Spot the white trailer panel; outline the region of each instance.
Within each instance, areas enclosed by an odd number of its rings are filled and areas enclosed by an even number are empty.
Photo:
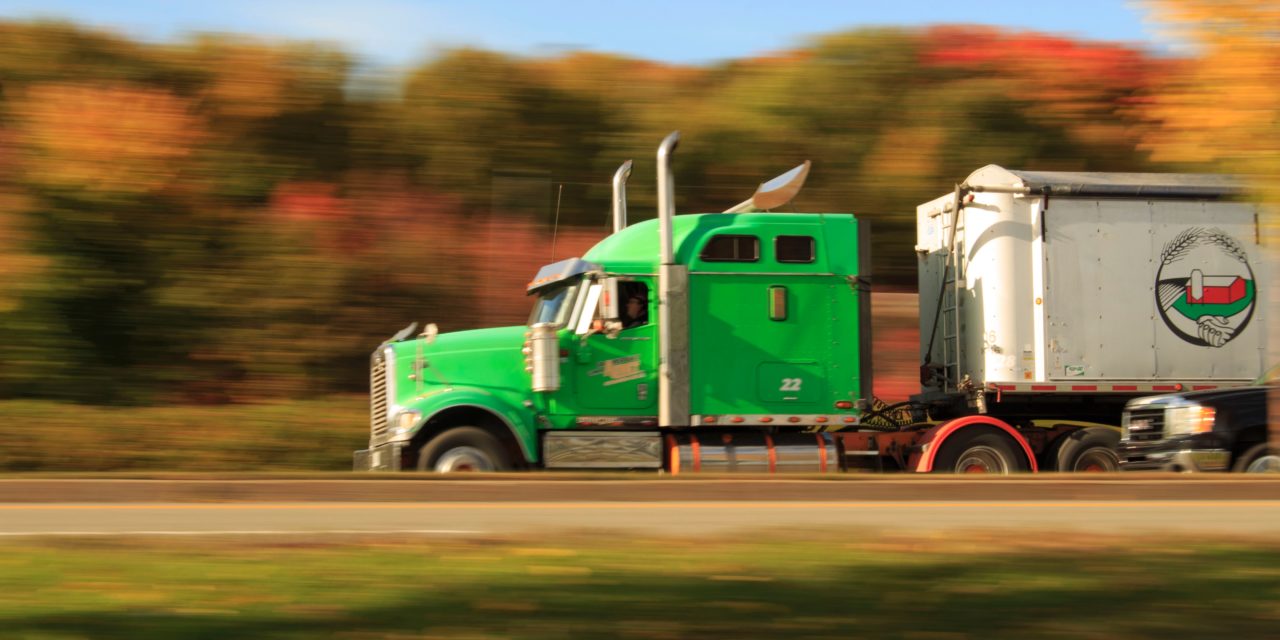
[[[1046,216],[1045,262],[1046,378],[1050,380],[1226,380],[1247,381],[1257,377],[1263,368],[1265,331],[1261,330],[1261,310],[1257,304],[1207,303],[1205,295],[1187,298],[1193,273],[1198,271],[1203,281],[1236,284],[1237,303],[1257,294],[1250,259],[1262,257],[1255,240],[1256,213],[1252,205],[1229,202],[1191,201],[1138,202],[1119,200],[1057,200]],[[1186,254],[1166,265],[1161,256],[1181,237]],[[1225,249],[1234,245],[1243,262]],[[1229,290],[1220,297],[1225,301],[1233,296]]]
[[[1265,367],[1265,334],[1256,206],[1224,199],[1236,189],[1217,176],[1142,174],[1083,174],[1014,172],[990,165],[969,176],[955,235],[955,260],[948,256],[954,219],[953,195],[943,196],[918,207],[922,355],[946,370],[946,390],[952,390],[966,375],[973,384],[1108,382],[1238,383],[1254,379]]]

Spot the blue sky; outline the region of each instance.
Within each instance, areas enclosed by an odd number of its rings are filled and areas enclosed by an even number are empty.
[[[164,41],[192,31],[224,31],[278,38],[323,40],[336,43],[372,64],[397,66],[419,61],[442,49],[466,45],[519,54],[546,56],[570,50],[609,52],[674,63],[704,63],[802,46],[811,35],[871,25],[920,26],[939,23],[989,24],[1092,39],[1127,42],[1154,50],[1167,48],[1139,2],[1120,0],[1077,0],[1073,2],[1029,2],[1025,0],[736,0],[641,0],[630,2],[611,0],[455,0],[449,3],[424,0],[213,0],[186,2],[151,0],[0,0],[0,17],[23,19],[37,17],[66,18],[78,23],[103,27],[142,39]]]

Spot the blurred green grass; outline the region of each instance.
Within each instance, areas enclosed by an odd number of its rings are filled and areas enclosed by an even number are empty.
[[[801,535],[744,541],[634,540],[576,534],[554,540],[412,540],[381,537],[330,542],[302,539],[284,541],[68,539],[0,545],[0,638],[597,638],[848,638],[1054,638],[1273,637],[1280,619],[1280,545],[1270,544],[1063,538],[1039,541],[976,536],[942,539]]]
[[[45,401],[2,401],[0,410],[0,472],[209,471],[342,471],[351,469],[351,452],[368,444],[368,396],[349,395],[291,402],[205,406],[104,407]]]

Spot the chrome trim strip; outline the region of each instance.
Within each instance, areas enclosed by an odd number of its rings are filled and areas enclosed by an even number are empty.
[[[384,359],[386,370],[386,381],[385,385],[386,393],[386,420],[388,427],[395,414],[399,408],[395,405],[396,391],[396,367],[394,350],[390,345],[384,348]]]
[[[838,274],[827,272],[808,272],[804,273],[794,272],[724,272],[702,271],[689,271],[690,276],[703,275],[732,276],[782,277],[809,276],[830,277],[834,277]]]
[[[829,414],[736,414],[696,415],[690,417],[694,427],[754,426],[848,426],[860,424],[860,417],[856,415],[831,413]],[[744,420],[740,422],[731,421],[737,416]],[[826,422],[819,422],[817,418],[825,418]],[[851,422],[846,422],[844,418],[853,418]],[[711,422],[707,422],[708,417],[715,420]],[[795,422],[790,421],[792,417],[797,418]]]

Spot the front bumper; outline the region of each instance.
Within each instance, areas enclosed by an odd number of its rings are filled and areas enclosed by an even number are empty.
[[[390,442],[368,449],[354,451],[353,456],[353,471],[359,472],[364,471],[400,471],[402,467],[404,448],[404,442]]]
[[[1230,463],[1230,451],[1220,447],[1216,439],[1203,439],[1191,437],[1155,441],[1133,442],[1121,441],[1117,451],[1121,471],[1157,471],[1202,472],[1225,471]]]

